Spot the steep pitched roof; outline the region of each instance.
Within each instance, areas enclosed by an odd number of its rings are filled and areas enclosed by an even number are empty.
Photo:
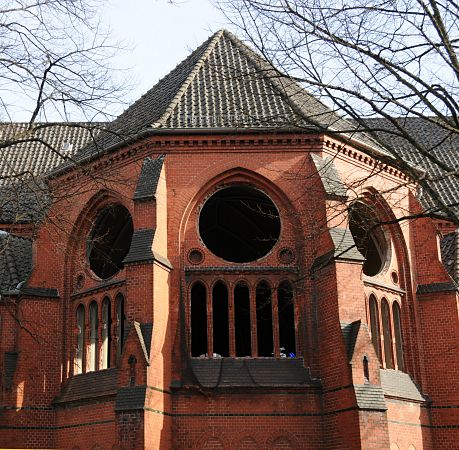
[[[459,217],[459,180],[455,173],[459,165],[459,135],[446,130],[440,126],[435,124],[433,120],[415,117],[397,118],[397,122],[433,156],[437,158],[451,169],[450,174],[444,171],[431,159],[425,156],[396,130],[395,126],[386,119],[367,119],[366,122],[371,130],[380,138],[387,147],[391,147],[400,157],[412,164],[425,170],[431,181],[427,181],[430,186],[444,203],[449,206],[455,214]],[[437,207],[433,199],[428,196],[426,192],[421,192],[420,199],[424,207],[435,211]]]
[[[281,127],[335,131],[360,140],[383,152],[378,144],[363,133],[357,132],[354,124],[342,118],[305,90],[292,79],[282,74],[228,31],[220,30],[207,40],[116,119],[106,127],[95,142],[82,149],[74,158],[79,162],[96,156],[108,148],[125,142],[148,130],[207,129],[249,129]],[[69,161],[62,166],[62,170],[72,166]]]
[[[88,144],[98,132],[103,123],[84,123],[36,123],[29,129],[29,123],[0,123],[0,143],[8,146],[0,148],[0,185],[9,183],[13,180],[26,177],[34,177],[44,174],[57,166],[67,159],[72,158],[79,149]],[[8,145],[10,141],[13,145]]]

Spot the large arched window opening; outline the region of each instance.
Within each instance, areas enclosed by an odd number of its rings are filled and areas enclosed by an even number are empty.
[[[129,212],[124,206],[115,204],[105,207],[99,214],[96,219],[88,240],[87,256],[91,270],[101,279],[106,279],[116,274],[123,266],[122,262],[129,250],[133,234],[133,223],[132,218]]]
[[[234,309],[235,331],[236,356],[242,357],[245,356],[251,356],[252,352],[251,343],[251,329],[250,306],[250,293],[248,285],[244,282],[239,282],[234,289]]]
[[[295,338],[295,331],[293,291],[291,283],[287,281],[280,282],[278,289],[278,310],[279,332],[279,344],[281,353],[287,356],[294,356],[296,351]]]
[[[404,366],[403,345],[402,341],[401,318],[401,310],[398,302],[394,302],[392,306],[393,315],[394,331],[395,344],[396,358],[398,370],[404,370]]]
[[[76,311],[76,326],[77,324],[76,333],[76,345],[74,363],[74,374],[78,374],[83,373],[84,362],[85,334],[85,310],[84,305],[80,304]]]
[[[363,267],[363,273],[368,276],[374,276],[381,272],[389,258],[390,247],[386,236],[376,213],[373,208],[361,201],[355,201],[349,207],[349,228],[359,251],[366,258]]]
[[[369,303],[370,323],[371,339],[377,355],[381,362],[380,334],[379,319],[378,305],[376,299],[374,295],[370,295]]]
[[[393,369],[394,367],[394,362],[392,350],[392,345],[390,315],[390,311],[388,303],[386,299],[382,299],[381,305],[382,321],[383,332],[384,350],[384,354],[385,364],[386,368]]]
[[[100,369],[106,369],[110,367],[111,351],[111,304],[110,299],[106,297],[102,303],[102,313],[101,348]]]
[[[98,306],[96,301],[92,301],[89,307],[89,317],[90,331],[89,354],[89,362],[88,371],[94,371],[98,369],[98,360],[99,356],[98,347]]]
[[[228,290],[224,282],[218,281],[214,286],[212,290],[212,306],[213,328],[212,326],[213,334],[213,353],[219,356],[225,357],[229,356],[229,329],[228,306]]]
[[[256,310],[257,330],[257,334],[258,356],[267,357],[271,357],[274,355],[273,346],[274,348],[273,339],[272,300],[272,290],[266,281],[262,281],[257,285],[256,292]]]
[[[193,284],[191,291],[191,352],[192,356],[196,357],[207,354],[207,290],[203,283],[197,282]]]

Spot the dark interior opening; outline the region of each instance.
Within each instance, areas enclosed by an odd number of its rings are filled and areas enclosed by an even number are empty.
[[[256,289],[256,307],[257,329],[258,356],[268,357],[272,357],[274,353],[273,350],[273,337],[272,314],[271,289],[267,283],[262,281],[258,285]]]
[[[199,219],[199,229],[201,237],[208,249],[221,258],[231,262],[242,263],[256,260],[266,255],[273,247],[280,237],[280,220],[278,211],[274,204],[268,196],[262,192],[249,186],[239,185],[219,190],[206,201],[201,211]]]
[[[124,345],[125,335],[126,316],[125,313],[125,303],[124,296],[120,293],[116,296],[117,330],[118,339],[117,346],[117,353],[116,355],[117,363],[119,363],[121,356],[122,350]]]
[[[373,276],[379,273],[384,266],[387,256],[388,246],[382,229],[375,213],[369,206],[361,202],[357,201],[352,204],[349,209],[349,227],[357,247],[361,254],[366,258],[363,267],[363,273],[369,276]]]
[[[289,282],[285,281],[280,284],[278,290],[278,308],[279,330],[279,335],[280,351],[287,357],[296,357],[295,334],[294,305],[292,285]]]
[[[107,359],[103,362],[106,368],[110,368],[111,358],[111,348],[112,338],[111,331],[112,327],[111,310],[111,303],[109,299],[105,298],[103,302],[103,310],[102,314],[103,318],[103,330],[102,335],[104,343],[106,347],[106,352],[104,356]]]
[[[238,283],[234,290],[234,309],[235,331],[236,355],[241,357],[246,356],[251,356],[251,332],[250,309],[250,300],[249,287],[244,283]]]
[[[389,306],[386,300],[383,298],[381,305],[382,319],[383,329],[384,351],[386,368],[394,369],[394,363],[392,349],[392,343],[390,323],[390,317]]]
[[[198,282],[193,285],[191,292],[191,352],[192,356],[199,356],[207,354],[207,298],[205,286],[202,283]]]
[[[132,218],[128,210],[124,207],[120,205],[112,205],[103,209],[97,218],[89,238],[88,247],[88,258],[91,270],[99,277],[103,279],[109,278],[118,272],[123,266],[122,262],[129,250],[133,233],[133,225]]]
[[[379,317],[378,308],[375,297],[372,294],[369,301],[370,321],[371,336],[372,342],[379,360],[381,361],[380,336],[379,321]]]
[[[212,293],[213,332],[213,352],[218,356],[226,357],[229,356],[229,329],[228,306],[228,291],[226,285],[221,282],[217,282],[213,288]]]
[[[394,331],[395,337],[396,355],[398,370],[404,371],[404,366],[403,347],[402,343],[401,320],[401,311],[400,307],[397,302],[393,302],[393,309]]]

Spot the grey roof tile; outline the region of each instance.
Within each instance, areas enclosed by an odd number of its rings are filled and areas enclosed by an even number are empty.
[[[390,369],[380,369],[380,373],[381,385],[385,395],[395,397],[418,401],[424,401],[426,400],[417,386],[409,374],[403,372]]]
[[[68,380],[61,393],[54,401],[54,403],[62,403],[104,396],[113,395],[116,393],[117,388],[118,368],[109,368],[111,369],[102,370],[75,375]]]
[[[153,240],[155,233],[155,229],[144,229],[140,230],[136,230],[133,235],[130,248],[128,253],[122,262],[125,264],[137,262],[153,261],[154,257],[152,249]]]
[[[339,174],[334,164],[332,157],[327,157],[323,158],[316,154],[311,154],[312,158],[315,165],[318,173],[322,181],[326,194],[331,197],[340,197],[338,198],[346,197],[347,193],[346,186],[342,182]]]
[[[125,387],[118,389],[116,397],[115,410],[116,412],[123,411],[136,410],[143,409],[145,405],[146,393],[146,386],[134,386],[130,387]]]
[[[453,232],[446,235],[441,238],[440,242],[442,261],[447,271],[452,278],[456,280],[457,272],[456,274],[457,266],[457,262],[458,254],[457,256],[458,240],[458,236],[457,232]]]
[[[417,294],[428,294],[433,293],[440,292],[459,291],[457,285],[453,282],[438,282],[440,283],[422,284],[417,286]]]
[[[302,359],[272,359],[268,358],[264,359],[240,358],[191,358],[191,369],[198,383],[202,386],[208,388],[239,387],[279,387],[298,386],[314,384],[310,377],[308,369],[304,368]],[[184,380],[184,384],[194,384],[193,380]]]
[[[358,406],[360,409],[385,411],[387,408],[384,398],[383,390],[380,386],[367,383],[362,385],[354,385],[354,389]]]
[[[351,231],[347,228],[342,228],[337,227],[333,228],[330,228],[330,234],[334,244],[335,248],[335,254],[334,252],[335,259],[351,260],[360,261],[364,261],[365,259],[358,249],[356,245],[353,237]]]
[[[19,284],[25,282],[29,276],[32,270],[32,241],[21,237],[14,236],[10,234],[0,231],[0,292],[6,292],[12,290],[17,289]]]
[[[145,200],[153,198],[155,195],[165,156],[162,155],[155,159],[149,157],[144,159],[141,171],[134,196],[134,200]]]
[[[134,327],[145,358],[146,363],[149,365],[150,358],[149,354],[151,343],[151,335],[153,326],[151,323],[145,324],[141,324],[134,320]]]
[[[362,324],[360,320],[349,323],[345,323],[341,322],[341,327],[349,361],[351,361],[354,353],[355,345],[358,333]]]
[[[51,170],[66,160],[72,158],[78,150],[94,138],[105,123],[88,123],[80,122],[78,123],[36,123],[29,129],[29,123],[0,123],[0,144],[6,144],[11,141],[17,143],[0,149],[0,185],[7,184],[12,180],[34,177],[41,175]]]
[[[421,154],[405,137],[401,136],[394,126],[386,119],[367,119],[366,122],[375,135],[379,137],[386,146],[405,160],[416,166],[425,170],[430,178],[429,185],[446,205],[450,206],[454,213],[459,217],[459,203],[458,199],[459,187],[459,180],[455,174],[459,165],[459,134],[448,131],[436,124],[434,118],[427,119],[415,117],[399,118],[397,120],[409,134],[413,138],[433,156],[437,158],[452,169],[449,173],[442,170],[429,158]],[[426,209],[438,212],[438,206],[426,191],[420,193],[420,199]]]

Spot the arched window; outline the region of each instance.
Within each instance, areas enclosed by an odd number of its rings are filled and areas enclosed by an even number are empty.
[[[205,286],[200,282],[196,282],[191,289],[191,352],[192,356],[200,356],[207,353],[207,291]]]
[[[369,300],[370,324],[371,338],[377,355],[380,361],[381,361],[380,335],[378,306],[376,299],[372,294]]]
[[[88,371],[94,371],[98,369],[98,360],[99,356],[98,347],[98,305],[94,300],[89,307],[89,316],[90,332],[89,355],[89,362]]]
[[[80,304],[76,311],[76,345],[74,363],[74,374],[79,374],[83,372],[84,358],[85,338],[84,340],[85,332],[85,310],[84,305]]]
[[[124,336],[125,330],[125,303],[124,298],[122,294],[118,294],[116,297],[116,302],[117,336],[118,340],[117,341],[117,347],[116,351],[117,357],[117,362],[120,361],[125,335]]]
[[[382,321],[383,332],[384,348],[385,364],[386,368],[393,369],[394,367],[394,363],[392,351],[392,337],[391,332],[390,313],[390,309],[387,300],[383,299],[381,303]]]
[[[102,341],[101,344],[101,348],[100,369],[105,369],[110,367],[110,363],[111,335],[111,304],[110,299],[106,297],[103,301],[102,306],[102,324],[101,337]]]
[[[235,331],[236,356],[251,356],[252,352],[251,347],[251,330],[250,307],[250,293],[249,288],[245,282],[239,282],[234,289],[234,309]]]
[[[265,281],[261,281],[257,286],[256,291],[256,308],[257,330],[258,356],[273,357],[273,331],[271,289],[269,285]]]
[[[403,345],[402,343],[401,320],[401,310],[398,302],[394,302],[392,308],[393,313],[394,331],[396,358],[398,369],[403,371],[404,369]]]
[[[278,290],[278,309],[279,331],[279,341],[281,352],[288,356],[294,356],[296,353],[295,338],[294,302],[293,297],[293,289],[291,283],[286,281],[280,283]]]
[[[212,303],[213,333],[213,352],[218,355],[226,357],[229,356],[229,330],[228,307],[228,290],[224,282],[218,281],[214,286],[212,290]]]

